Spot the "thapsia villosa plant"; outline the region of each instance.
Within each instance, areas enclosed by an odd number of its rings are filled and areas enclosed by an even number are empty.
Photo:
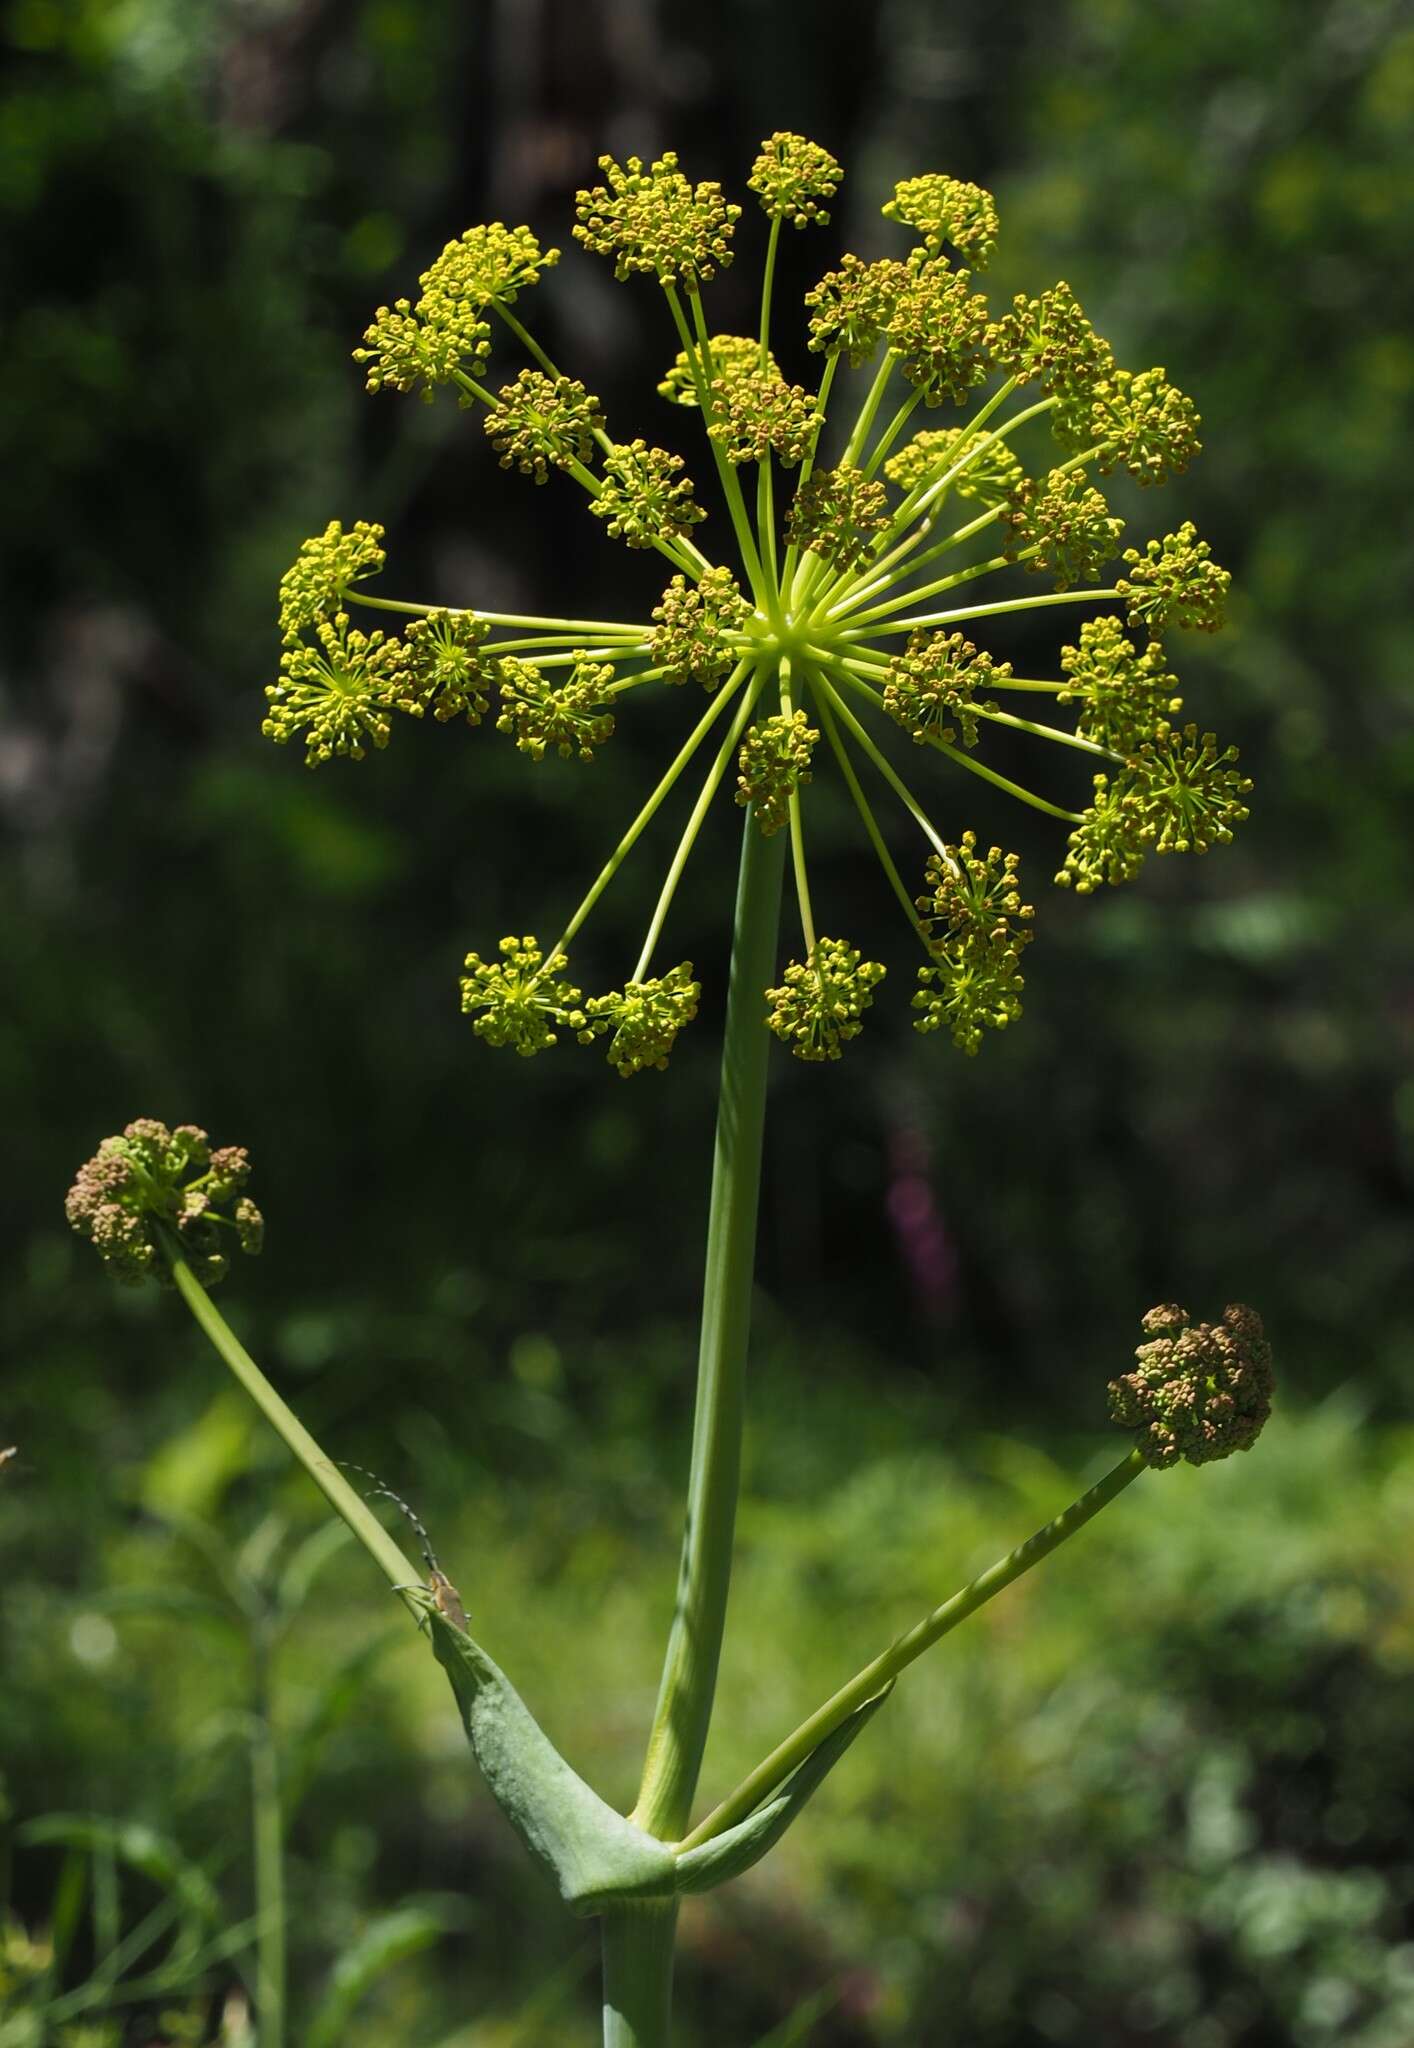
[[[707,810],[733,769],[744,810],[710,1210],[693,1449],[678,1593],[639,1796],[629,1817],[611,1810],[553,1748],[508,1680],[471,1634],[446,1579],[423,1583],[363,1499],[308,1435],[220,1318],[201,1282],[221,1277],[230,1245],[259,1249],[244,1152],[144,1119],[104,1144],[71,1191],[68,1213],[122,1278],[172,1280],[220,1353],[432,1636],[490,1791],[571,1910],[603,1920],[605,2042],[651,2048],[668,2040],[676,1901],[721,1883],[765,1855],[914,1658],[1081,1527],[1146,1469],[1249,1448],[1270,1409],[1271,1359],[1257,1315],[1236,1305],[1210,1326],[1169,1305],[1149,1311],[1134,1369],[1110,1383],[1111,1415],[1138,1440],[1107,1478],[850,1678],[705,1817],[692,1819],[725,1619],[739,1473],[745,1367],[770,1034],[804,1061],[835,1060],[860,1031],[886,970],[816,924],[803,826],[809,785],[826,760],[838,771],[919,953],[915,1029],[947,1032],[965,1053],[1021,1014],[1021,956],[1033,933],[1014,854],[934,825],[932,778],[921,795],[880,742],[891,723],[921,749],[1069,826],[1056,883],[1082,894],[1134,878],[1148,852],[1207,852],[1244,820],[1250,784],[1211,733],[1185,722],[1161,634],[1219,628],[1229,581],[1189,522],[1124,554],[1110,583],[1123,529],[1095,480],[1122,469],[1146,487],[1183,471],[1199,447],[1197,411],[1160,369],[1122,370],[1063,281],[994,315],[974,281],[996,247],[997,209],[983,189],[940,174],[904,180],[882,212],[914,237],[908,253],[870,263],[846,254],[805,297],[817,387],[789,383],[771,351],[773,277],[782,230],[825,222],[842,168],[817,144],[779,133],[764,143],[748,182],[769,221],[757,334],[714,333],[702,290],[730,262],[741,209],[714,183],[689,183],[675,158],[600,162],[606,183],[578,194],[576,237],[624,278],[657,280],[679,344],[658,391],[702,421],[736,556],[715,559],[699,544],[706,513],[680,455],[613,435],[598,400],[551,359],[522,322],[519,302],[558,257],[525,228],[474,226],[444,250],[410,299],[379,309],[358,350],[370,390],[453,396],[475,409],[503,467],[572,480],[609,536],[662,556],[671,574],[649,621],[588,620],[421,605],[369,591],[385,560],[381,526],[334,522],[303,546],[280,588],[284,653],[263,728],[278,744],[301,739],[309,766],[387,746],[397,715],[493,724],[525,755],[594,758],[635,691],[678,688],[689,706],[685,739],[556,938],[513,935],[466,959],[460,998],[478,1038],[529,1057],[567,1038],[602,1046],[621,1076],[664,1067],[701,994],[691,961],[664,963],[663,928]],[[586,997],[570,976],[569,947],[681,777],[707,762],[636,957],[619,988]],[[1077,812],[988,766],[983,743],[999,727],[1080,753],[1093,764],[1091,801]],[[1082,607],[1055,677],[1020,677],[973,639],[993,616],[1052,606]],[[869,789],[887,789],[922,842],[921,882],[906,881]],[[824,428],[852,373],[875,366],[830,466],[820,460]],[[778,967],[778,925],[787,846],[801,937],[798,957]],[[1051,588],[985,600],[976,586],[1016,568]],[[494,337],[529,359],[496,388],[486,381]],[[963,424],[918,429],[919,416],[977,399]],[[1029,467],[1022,456],[1044,423],[1059,453]],[[1023,715],[1041,699],[1073,723]]]

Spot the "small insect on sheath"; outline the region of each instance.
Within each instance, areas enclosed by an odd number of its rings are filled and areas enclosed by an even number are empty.
[[[11,1446],[0,1449],[0,1469],[17,1455],[17,1446]]]
[[[432,1565],[429,1569],[428,1583],[439,1612],[454,1626],[464,1633],[468,1631],[468,1623],[458,1590],[438,1567]]]
[[[374,1482],[372,1495],[388,1498],[407,1518],[418,1537],[427,1576],[424,1590],[430,1593],[438,1612],[449,1622],[464,1633],[468,1631],[468,1621],[458,1590],[440,1567],[424,1525],[408,1503],[390,1489],[370,1470],[350,1461],[339,1461],[344,1468],[356,1471]]]

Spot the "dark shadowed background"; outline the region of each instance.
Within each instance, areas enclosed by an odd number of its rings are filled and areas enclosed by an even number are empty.
[[[1408,436],[1413,379],[1414,9],[1398,0],[1062,0],[1055,6],[725,4],[691,13],[649,1],[11,0],[0,99],[0,578],[0,1122],[3,1132],[0,1480],[0,1888],[42,1942],[65,1866],[21,1825],[60,1809],[149,1822],[212,1872],[230,1922],[248,1912],[244,1651],[212,1612],[218,1539],[247,1561],[317,1525],[316,1505],[169,1298],[117,1295],[61,1216],[72,1167],[133,1115],[195,1120],[252,1148],[270,1244],[227,1290],[231,1317],[333,1454],[369,1463],[418,1504],[493,1649],[606,1795],[629,1802],[672,1590],[737,814],[722,804],[674,914],[708,995],[669,1072],[622,1085],[589,1054],[519,1062],[473,1041],[454,992],[465,949],[558,927],[661,757],[675,705],[630,718],[595,765],[528,763],[492,732],[401,724],[386,755],[313,773],[259,736],[280,571],[331,516],[389,528],[388,593],[568,614],[641,617],[663,579],[603,536],[570,487],[505,476],[467,415],[363,392],[350,346],[468,222],[523,219],[567,254],[534,295],[534,328],[628,434],[670,434],[653,387],[676,347],[661,299],[572,245],[573,195],[601,151],[679,154],[739,195],[762,134],[803,129],[848,167],[833,226],[787,239],[777,301],[782,366],[805,376],[790,309],[843,244],[873,256],[897,239],[877,213],[897,177],[940,168],[991,187],[1003,215],[993,303],[1065,276],[1126,363],[1160,363],[1201,405],[1205,453],[1136,534],[1192,517],[1236,579],[1229,632],[1175,648],[1191,713],[1241,745],[1257,794],[1236,845],[1090,901],[1050,889],[1057,833],[998,798],[943,821],[1020,846],[1038,909],[1023,1021],[968,1062],[885,999],[839,1068],[778,1063],[769,1142],[748,1505],[708,1793],[716,1794],[911,1615],[1061,1505],[1107,1454],[1102,1395],[1151,1301],[1257,1304],[1277,1345],[1283,1413],[1250,1461],[1155,1482],[916,1673],[778,1856],[684,1919],[684,2043],[779,2043],[1404,2048],[1414,2037],[1412,1231],[1414,1220],[1414,708]],[[391,1626],[363,1564],[337,1557],[276,1664],[276,1721],[309,1782],[289,1836],[296,2015],[381,1914],[459,1893],[443,1932],[352,1999],[340,2041],[473,2048],[593,2039],[592,1936],[557,1919],[473,1778],[437,1676]],[[838,927],[872,947],[885,901],[842,810],[819,839]],[[652,857],[608,895],[576,967],[600,986],[635,949],[657,877]],[[756,213],[709,303],[716,328],[750,326],[761,236]],[[15,1925],[0,1956],[0,2042],[20,1979]],[[111,2044],[168,2039],[144,2005]],[[1014,644],[1053,672],[1056,626]]]

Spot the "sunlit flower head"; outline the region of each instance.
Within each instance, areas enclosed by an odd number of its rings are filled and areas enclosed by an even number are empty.
[[[984,187],[934,170],[901,181],[882,213],[912,244],[873,260],[829,252],[803,305],[806,383],[783,374],[771,344],[783,314],[775,261],[784,230],[824,230],[844,174],[827,148],[784,130],[765,139],[744,183],[760,210],[685,172],[676,156],[601,160],[602,181],[578,193],[574,238],[621,279],[651,281],[664,314],[660,395],[676,428],[702,432],[699,455],[657,445],[648,419],[623,430],[523,325],[517,301],[557,259],[528,228],[469,228],[422,274],[418,294],[379,311],[358,354],[371,385],[475,406],[499,464],[538,485],[580,492],[603,540],[658,559],[660,573],[634,618],[589,620],[417,604],[371,587],[386,561],[380,525],[334,523],[303,547],[281,586],[282,674],[269,688],[268,735],[302,739],[311,766],[384,748],[402,716],[491,730],[532,762],[592,763],[644,691],[681,691],[683,739],[552,944],[514,936],[467,958],[462,1003],[478,1037],[528,1056],[562,1042],[598,1045],[620,1075],[662,1068],[703,992],[690,963],[661,957],[676,891],[713,801],[734,796],[754,831],[786,843],[802,941],[762,999],[762,1023],[804,1061],[833,1062],[862,1031],[886,975],[873,940],[819,934],[810,823],[822,784],[843,787],[918,963],[912,1022],[969,1052],[1021,1015],[1021,959],[1036,927],[1014,854],[992,840],[991,815],[1012,798],[1059,822],[1056,883],[1080,896],[1135,878],[1149,853],[1201,853],[1226,843],[1246,815],[1250,784],[1230,747],[1179,715],[1183,700],[1165,635],[1220,627],[1230,581],[1190,522],[1129,547],[1106,480],[1165,485],[1198,455],[1198,411],[1163,368],[1122,368],[1065,281],[993,309],[979,281],[1000,236],[996,204]],[[639,951],[607,993],[585,995],[569,974],[569,950],[658,815],[677,813],[680,832]],[[742,333],[713,326],[703,292],[749,239],[764,252],[759,314]],[[1051,657],[1018,674],[1010,615],[1068,607]]]

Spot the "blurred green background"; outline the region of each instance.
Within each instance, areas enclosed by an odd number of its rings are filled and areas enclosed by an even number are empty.
[[[708,1794],[717,1794],[893,1630],[1060,1506],[1107,1459],[1102,1396],[1151,1301],[1255,1302],[1277,1345],[1283,1408],[1252,1460],[1144,1484],[1093,1532],[919,1667],[780,1852],[683,1918],[684,2048],[771,2038],[837,2048],[958,2041],[970,2048],[1407,2048],[1414,2035],[1414,1432],[1414,1202],[1414,658],[1407,438],[1414,384],[1414,9],[1398,0],[1061,0],[1049,8],[728,0],[694,18],[657,0],[10,0],[0,101],[0,579],[2,1444],[20,1446],[0,1480],[0,1909],[0,2023],[22,2010],[20,1924],[42,1943],[71,1867],[34,1821],[62,1810],[148,1824],[209,1873],[225,1923],[248,1914],[247,1640],[231,1623],[228,1554],[267,1582],[319,1515],[171,1300],[116,1294],[61,1219],[71,1168],[131,1115],[195,1120],[252,1148],[271,1241],[225,1307],[325,1444],[415,1499],[493,1650],[605,1795],[630,1802],[675,1568],[736,814],[723,804],[674,917],[709,993],[668,1074],[622,1086],[590,1056],[512,1062],[473,1042],[454,1000],[462,952],[561,921],[661,752],[667,717],[632,718],[594,769],[529,764],[493,736],[401,725],[386,756],[313,774],[258,735],[280,570],[329,517],[383,520],[398,594],[604,616],[640,616],[662,579],[602,536],[570,493],[507,476],[455,408],[366,399],[348,353],[365,322],[471,220],[524,219],[561,246],[597,154],[669,148],[739,191],[760,135],[789,126],[827,143],[850,173],[833,227],[786,243],[780,354],[793,373],[788,308],[839,247],[888,247],[878,208],[898,176],[944,168],[995,189],[1003,218],[994,300],[1066,276],[1127,363],[1162,362],[1203,410],[1206,453],[1136,531],[1194,519],[1237,579],[1229,632],[1176,650],[1192,714],[1241,744],[1258,793],[1236,846],[1085,902],[1049,888],[1057,836],[1000,800],[952,820],[1020,846],[1039,906],[1024,1021],[972,1062],[912,1032],[897,992],[838,1070],[778,1062],[765,1190],[748,1500]],[[348,1551],[322,1572],[274,1664],[273,1713],[301,1796],[289,1843],[296,2038],[364,1937],[402,1961],[345,1991],[332,2040],[473,2048],[594,2040],[593,1931],[558,1920],[472,1775],[443,1685]],[[535,326],[629,434],[664,431],[653,387],[675,346],[660,302],[570,248],[535,296]],[[882,924],[880,889],[842,814],[821,850],[837,927],[862,938]],[[579,968],[608,983],[646,916],[652,859],[606,900]],[[711,296],[716,327],[748,323],[758,235],[747,220],[742,258]],[[141,2003],[111,2042],[176,2040]],[[63,1981],[83,1980],[89,1923],[80,1915]],[[128,1879],[123,1915],[152,1903],[150,1878]],[[1054,672],[1054,625],[1024,643]]]

